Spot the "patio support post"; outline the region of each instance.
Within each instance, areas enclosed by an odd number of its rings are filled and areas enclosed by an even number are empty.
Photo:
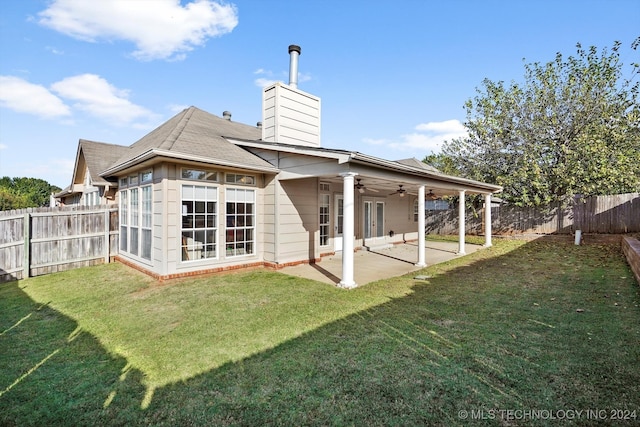
[[[491,193],[485,195],[485,242],[484,247],[491,247],[492,245],[491,236],[492,238],[492,230],[491,207]]]
[[[458,255],[466,255],[465,248],[465,190],[460,190],[459,193],[459,246]]]
[[[418,256],[418,260],[415,266],[421,267],[426,267],[425,258],[425,185],[420,185],[418,191]]]
[[[358,173],[347,172],[339,175],[343,177],[343,231],[342,271],[342,278],[338,286],[349,289],[357,286],[354,280],[354,234],[355,230],[354,221],[355,212],[354,187],[354,178]]]

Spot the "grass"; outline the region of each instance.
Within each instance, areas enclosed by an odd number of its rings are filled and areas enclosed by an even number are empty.
[[[264,270],[158,283],[117,263],[39,277],[0,286],[0,425],[542,425],[555,424],[547,419],[503,419],[490,410],[605,410],[608,417],[613,409],[632,419],[610,424],[635,424],[640,417],[640,289],[617,247],[573,245],[497,240],[494,247],[418,272],[431,277],[427,282],[416,282],[412,275],[376,282],[351,291]],[[574,421],[578,425],[603,425],[593,414]],[[484,419],[464,419],[459,414],[482,410]]]

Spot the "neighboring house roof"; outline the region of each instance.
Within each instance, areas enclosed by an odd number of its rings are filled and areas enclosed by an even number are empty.
[[[92,141],[81,139],[79,143],[79,149],[84,155],[86,165],[90,173],[91,180],[94,185],[104,185],[111,183],[100,176],[101,172],[110,166],[128,150],[128,147],[119,145]],[[79,171],[74,171],[74,175]]]
[[[257,127],[247,125],[216,116],[192,106],[184,110],[127,148],[119,158],[103,169],[101,176],[107,176],[112,175],[142,161],[155,157],[165,157],[177,159],[200,161],[215,164],[255,170],[278,172],[271,164],[236,145],[229,142],[225,137],[256,140],[261,138],[261,130]]]
[[[105,180],[99,173],[111,165],[128,149],[128,147],[119,145],[80,139],[79,141],[71,184],[58,193],[53,195],[56,198],[65,197],[80,191],[74,191],[74,184],[81,184],[84,180],[80,178],[88,169],[91,179],[91,183],[98,186],[103,185],[110,185],[115,183]]]

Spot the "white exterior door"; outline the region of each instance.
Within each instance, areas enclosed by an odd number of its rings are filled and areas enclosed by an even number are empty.
[[[385,234],[385,207],[383,201],[371,200],[365,200],[363,207],[363,216],[364,214],[363,223],[363,234],[365,241],[369,240],[369,242],[374,241],[379,238],[383,238]]]
[[[334,251],[342,251],[343,247],[343,231],[344,209],[344,198],[342,194],[337,194],[339,195],[335,195],[334,212]]]

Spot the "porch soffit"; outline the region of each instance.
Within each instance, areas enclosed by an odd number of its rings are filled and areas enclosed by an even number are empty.
[[[254,152],[270,153],[271,163],[275,162],[281,171],[279,178],[284,180],[317,177],[324,181],[336,183],[343,181],[338,175],[344,172],[351,172],[358,173],[363,185],[365,178],[369,180],[369,187],[391,192],[397,190],[399,185],[411,192],[417,194],[419,185],[425,185],[427,189],[438,195],[457,195],[459,191],[464,190],[469,194],[488,194],[503,191],[500,186],[443,174],[431,169],[418,166],[406,161],[392,161],[351,151],[313,147],[294,146],[289,144],[269,143],[262,141],[251,141],[228,138],[229,142],[245,147]],[[324,162],[309,161],[310,158],[329,160]],[[299,162],[291,159],[299,157]]]
[[[446,196],[457,196],[461,190],[465,190],[468,194],[487,194],[495,192],[471,185],[466,185],[449,181],[438,177],[422,177],[411,174],[372,167],[349,162],[344,164],[335,163],[318,167],[307,165],[299,170],[289,170],[284,167],[278,176],[280,180],[292,180],[316,177],[321,181],[338,185],[342,185],[343,179],[340,174],[346,172],[356,173],[355,179],[371,191],[364,190],[369,195],[385,196],[390,195],[399,189],[400,184],[411,195],[417,195],[419,186],[424,185],[427,192],[431,192],[439,197]]]

